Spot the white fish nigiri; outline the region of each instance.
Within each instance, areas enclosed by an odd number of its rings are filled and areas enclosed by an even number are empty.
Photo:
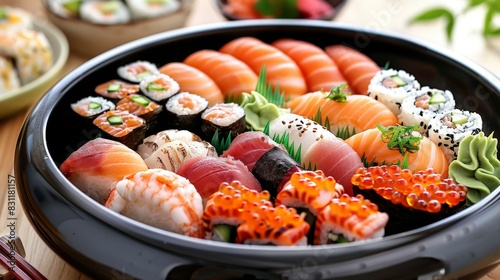
[[[153,135],[151,135],[145,138],[142,143],[138,146],[137,151],[141,157],[145,159],[149,157],[160,147],[165,144],[174,140],[180,140],[186,142],[197,141],[201,141],[201,138],[197,135],[187,130],[168,129],[159,132]]]
[[[117,183],[105,204],[106,207],[112,210],[137,221],[162,229],[192,237],[203,238],[204,234],[202,223],[203,207],[201,197],[194,186],[185,178],[168,170],[158,169],[151,169],[126,176],[123,180]]]

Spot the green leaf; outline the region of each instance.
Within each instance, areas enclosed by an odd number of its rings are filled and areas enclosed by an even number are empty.
[[[467,9],[476,7],[486,2],[486,0],[469,0],[468,2]]]
[[[500,1],[496,0],[488,0],[486,1],[485,1],[487,5],[489,8],[490,9],[496,12],[500,12]]]
[[[447,22],[446,26],[446,30],[447,40],[450,41],[452,40],[452,35],[454,27],[455,21],[455,20],[452,14],[450,17],[449,16]]]
[[[298,18],[299,14],[297,0],[258,0],[254,7],[261,15],[276,18]]]
[[[285,101],[285,97],[284,93],[280,91],[279,85],[276,86],[274,92],[272,89],[272,85],[268,85],[266,76],[267,71],[265,65],[263,65],[260,70],[256,87],[255,86],[255,91],[259,93],[270,103],[274,104],[279,107],[283,108]]]
[[[434,9],[427,10],[411,19],[410,22],[411,23],[430,21],[440,19],[445,19],[446,21],[446,34],[448,41],[451,41],[452,37],[452,35],[455,23],[455,17],[451,11],[445,8],[432,8]]]
[[[494,9],[490,8],[491,9],[488,9],[484,19],[483,30],[483,34],[484,36],[488,36],[492,31],[492,25],[493,17],[495,12]]]

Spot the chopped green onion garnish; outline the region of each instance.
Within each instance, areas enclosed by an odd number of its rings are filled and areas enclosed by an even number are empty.
[[[131,97],[131,100],[134,102],[139,104],[143,106],[148,106],[150,102],[149,100],[142,96],[138,95],[135,95]]]
[[[121,88],[121,84],[109,84],[107,88],[107,91],[110,92],[116,92],[120,90]]]
[[[115,125],[121,125],[123,124],[123,120],[121,116],[118,116],[114,115],[116,116],[111,116],[107,118],[107,120],[110,124]]]
[[[402,125],[395,126],[391,126],[385,127],[377,124],[377,128],[382,132],[382,141],[386,142],[389,149],[398,149],[403,156],[407,152],[414,152],[419,150],[420,141],[424,137],[415,135],[412,133],[418,129],[418,125],[410,126],[400,126]]]
[[[147,87],[147,90],[150,91],[161,91],[165,90],[165,87],[159,84],[153,83],[149,83]]]
[[[326,97],[326,99],[332,100],[341,103],[345,103],[347,100],[347,95],[345,91],[346,87],[347,89],[347,84],[345,83],[340,83],[340,84],[336,86],[331,89],[329,94]]]
[[[90,102],[88,106],[89,106],[89,109],[99,109],[103,106],[99,103],[95,102]]]

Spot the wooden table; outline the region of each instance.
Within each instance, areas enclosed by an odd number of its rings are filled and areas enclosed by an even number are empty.
[[[446,41],[444,31],[444,22],[439,21],[430,23],[409,26],[408,22],[411,17],[427,8],[438,6],[446,6],[458,12],[467,1],[426,0],[412,1],[384,0],[349,0],[335,20],[361,26],[366,30],[386,30],[396,32],[447,48],[481,65],[495,74],[500,75],[500,43],[492,41],[488,43],[481,37],[482,19],[483,11],[477,9],[461,18],[457,23],[454,39],[451,43]],[[79,272],[53,253],[37,235],[32,228],[18,203],[17,208],[17,221],[16,230],[23,241],[26,250],[27,260],[49,279],[90,279],[84,274]],[[23,122],[29,111],[28,108],[8,118],[0,120],[0,154],[2,158],[0,162],[0,185],[3,189],[0,193],[0,207],[1,211],[0,220],[4,224],[0,226],[0,231],[7,232],[6,205],[6,192],[8,176],[13,174],[13,163],[16,141]],[[186,25],[198,25],[225,20],[215,9],[211,0],[195,0],[195,5]],[[44,16],[41,6],[41,0],[3,0],[2,4],[21,7],[33,12],[37,16]],[[71,52],[63,73],[67,73],[90,58]],[[481,278],[482,280],[495,279],[500,279],[500,268]],[[499,46],[495,49],[490,44]]]

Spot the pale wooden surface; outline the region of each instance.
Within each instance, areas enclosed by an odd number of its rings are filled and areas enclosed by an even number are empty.
[[[461,18],[457,25],[455,40],[451,43],[446,42],[444,34],[444,23],[440,22],[410,26],[406,23],[410,17],[427,8],[441,5],[451,7],[458,12],[467,1],[425,0],[414,1],[382,0],[350,0],[335,20],[362,26],[366,30],[385,30],[397,32],[448,48],[478,63],[495,74],[500,76],[500,63],[498,50],[490,47],[481,37],[480,33],[482,22],[480,9]],[[88,277],[73,268],[52,252],[41,240],[34,231],[24,215],[18,201],[16,213],[18,218],[16,230],[25,244],[27,260],[49,279],[89,279]],[[0,162],[0,189],[0,222],[0,231],[7,232],[6,193],[8,175],[12,173],[15,147],[18,134],[29,109],[26,109],[11,117],[0,121],[0,154],[2,158]],[[195,0],[195,7],[190,16],[187,25],[197,25],[220,21],[224,20],[215,9],[211,0]],[[44,17],[40,0],[2,0],[0,3],[24,8],[34,13],[38,16]],[[63,73],[67,73],[88,59],[72,52]],[[480,280],[500,279],[500,268],[485,276]],[[500,39],[492,44],[500,45]]]

